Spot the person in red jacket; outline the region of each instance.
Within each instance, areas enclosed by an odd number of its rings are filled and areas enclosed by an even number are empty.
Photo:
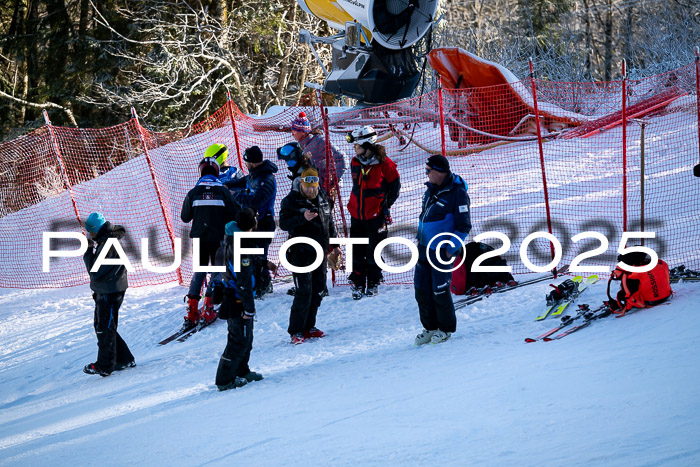
[[[370,126],[364,126],[347,134],[347,142],[354,143],[355,157],[351,160],[352,188],[351,196],[347,207],[351,217],[350,237],[368,237],[369,245],[354,245],[353,254],[352,271],[348,278],[352,285],[352,297],[357,300],[365,296],[371,297],[377,294],[379,281],[383,280],[381,270],[374,260],[374,251],[377,244],[388,236],[387,226],[392,222],[389,210],[399,196],[400,180],[396,165],[386,154],[384,146],[376,144],[378,133]]]

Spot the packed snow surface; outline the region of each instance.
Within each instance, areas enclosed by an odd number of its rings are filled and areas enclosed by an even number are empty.
[[[92,326],[93,303],[87,286],[56,290],[0,290],[0,465],[224,465],[335,464],[586,465],[697,465],[700,461],[700,283],[674,284],[675,295],[669,304],[639,311],[621,319],[607,318],[559,341],[524,344],[524,338],[538,335],[557,324],[553,319],[534,323],[549,287],[546,282],[490,297],[458,311],[458,331],[444,344],[415,347],[412,339],[421,329],[411,287],[383,285],[378,296],[353,302],[348,288],[332,288],[319,313],[318,325],[329,336],[292,347],[286,329],[291,298],[284,293],[289,284],[277,284],[274,294],[259,301],[251,368],[264,374],[265,380],[220,393],[214,384],[215,369],[226,342],[226,324],[219,321],[186,341],[160,346],[156,343],[180,326],[185,289],[175,284],[127,290],[118,328],[137,359],[137,366],[104,378],[82,374],[82,367],[96,358],[96,340]],[[599,304],[605,296],[605,281],[600,281],[579,297],[579,303]]]
[[[156,344],[181,326],[186,288],[172,284],[129,289],[119,316],[119,330],[136,358],[137,366],[105,377],[85,375],[81,367],[97,359],[96,337],[92,326],[94,304],[88,287],[24,290],[0,289],[0,465],[276,465],[419,465],[700,465],[700,283],[674,284],[675,295],[668,303],[617,319],[610,317],[555,342],[524,343],[558,324],[556,320],[533,321],[541,312],[550,282],[560,283],[563,277],[495,295],[457,311],[458,331],[444,344],[415,347],[412,341],[421,328],[411,286],[381,286],[379,296],[352,301],[348,287],[332,287],[320,310],[317,324],[328,336],[293,347],[286,332],[292,298],[285,293],[290,284],[277,282],[274,293],[258,302],[251,368],[263,374],[265,380],[220,393],[214,384],[215,369],[226,342],[226,323],[218,321],[183,343]],[[687,188],[676,199],[661,198],[648,207],[650,217],[666,221],[656,232],[669,243],[669,253],[660,255],[673,267],[681,261],[697,261],[699,250],[685,234],[697,226],[697,180],[691,177],[690,153],[671,146],[657,148],[648,164],[648,185],[679,183]],[[604,198],[593,214],[619,219],[620,207],[608,191],[618,193],[618,182],[590,184],[591,177],[613,177],[615,170],[599,173],[582,169],[617,152],[594,138],[580,148],[566,141],[547,143],[554,157],[550,189],[577,184],[558,197],[552,208],[567,213],[580,205],[581,197]],[[473,159],[468,181],[473,192],[474,235],[482,231],[479,226],[502,215],[515,220],[542,205],[537,168],[514,180],[508,173],[488,173],[489,157],[498,147]],[[412,213],[424,189],[421,181],[406,183],[393,210],[395,224],[417,221]],[[647,137],[658,138],[676,130],[685,134],[681,141],[696,141],[697,128],[691,119],[679,128],[669,117],[661,117]],[[606,279],[588,288],[578,302],[598,306],[605,297]],[[398,157],[401,171],[422,172],[422,159]],[[20,265],[27,252],[13,251],[2,263]],[[611,254],[614,258],[618,240],[611,237]],[[572,233],[583,227],[571,224]]]

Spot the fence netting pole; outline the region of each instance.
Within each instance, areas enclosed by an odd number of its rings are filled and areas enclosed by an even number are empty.
[[[553,234],[552,227],[551,212],[550,207],[548,190],[544,156],[541,123],[538,107],[537,92],[537,88],[534,75],[534,68],[532,60],[530,58],[529,63],[530,78],[533,97],[533,104],[535,115],[535,119],[538,145],[543,186],[543,190],[545,201],[546,213],[548,229],[549,234]],[[555,257],[555,250],[554,246],[550,241],[550,249],[553,261]],[[556,264],[553,272],[556,274]]]
[[[140,123],[135,109],[132,106],[131,113],[137,129],[139,137],[154,185],[166,226],[171,242],[174,256],[177,256],[174,231],[170,221],[156,176],[155,170],[148,149],[143,129]],[[182,285],[182,278],[181,265],[176,269],[178,281]]]

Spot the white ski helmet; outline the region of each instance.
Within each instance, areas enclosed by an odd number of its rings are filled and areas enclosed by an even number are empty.
[[[349,132],[346,136],[346,140],[351,143],[362,145],[366,143],[374,144],[377,140],[377,134],[373,127],[367,125]]]

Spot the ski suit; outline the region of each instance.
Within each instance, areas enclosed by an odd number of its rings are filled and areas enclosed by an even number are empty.
[[[453,247],[435,249],[440,240],[451,238],[447,236],[442,236],[430,242],[435,237],[444,232],[453,233],[464,243],[471,228],[470,205],[466,182],[458,175],[451,173],[439,187],[427,181],[427,188],[422,201],[422,210],[419,220],[418,241],[419,259],[415,269],[414,278],[415,297],[419,308],[421,322],[426,330],[440,330],[444,332],[454,332],[456,328],[455,310],[450,291],[451,272],[443,272],[431,266],[429,260],[436,266],[442,269],[449,269],[451,265],[443,265],[437,259],[438,255],[445,261],[461,251],[462,245],[452,237]]]
[[[330,248],[328,238],[336,236],[336,230],[332,215],[332,211],[327,194],[320,187],[317,198],[308,199],[301,193],[300,178],[293,181],[292,191],[283,199],[280,209],[279,223],[281,229],[289,232],[290,239],[296,237],[308,237],[319,243],[323,251],[323,261],[319,267],[309,273],[293,273],[296,290],[290,313],[289,334],[303,333],[315,326],[317,312],[322,300],[322,294],[326,287],[326,255]],[[295,266],[306,266],[311,265],[316,257],[316,251],[312,246],[304,243],[292,245],[288,252],[288,260]],[[303,216],[306,210],[318,211],[318,216],[309,221]]]
[[[219,318],[227,320],[228,331],[227,338],[227,344],[219,362],[215,380],[216,386],[224,386],[234,381],[235,376],[243,377],[250,372],[249,362],[253,341],[253,332],[255,311],[254,295],[255,283],[254,270],[255,258],[248,255],[241,255],[239,272],[234,272],[233,257],[233,236],[226,235],[216,255],[216,264],[227,266],[222,276],[223,297],[219,313]],[[241,231],[236,226],[233,233]]]
[[[192,227],[190,233],[190,238],[199,238],[199,257],[201,266],[213,265],[216,252],[223,237],[226,223],[234,219],[239,208],[234,201],[230,192],[214,175],[205,175],[199,179],[195,187],[190,190],[184,199],[181,214],[181,220],[185,223],[192,221]],[[195,272],[191,280],[188,295],[193,296],[200,296],[202,285],[206,276],[206,272]],[[218,278],[221,273],[213,273],[212,282]]]
[[[388,237],[387,221],[389,210],[398,197],[401,185],[398,171],[394,162],[387,157],[380,161],[375,156],[364,163],[357,156],[351,160],[352,192],[347,206],[351,219],[350,237],[358,238],[363,237],[369,239],[369,245],[354,245],[352,271],[348,279],[358,287],[365,288],[365,282],[369,288],[378,285],[382,277],[381,269],[374,260],[374,251],[378,243]]]
[[[85,253],[83,258],[90,277],[90,285],[95,303],[94,320],[94,326],[98,343],[98,357],[95,365],[109,374],[117,367],[135,361],[127,345],[117,331],[118,323],[118,313],[124,298],[125,292],[128,287],[127,272],[124,265],[103,265],[95,272],[90,272],[109,238],[122,239],[126,233],[124,227],[105,222],[100,229],[95,237],[95,248],[89,247]],[[104,258],[118,258],[117,250],[110,248]]]

